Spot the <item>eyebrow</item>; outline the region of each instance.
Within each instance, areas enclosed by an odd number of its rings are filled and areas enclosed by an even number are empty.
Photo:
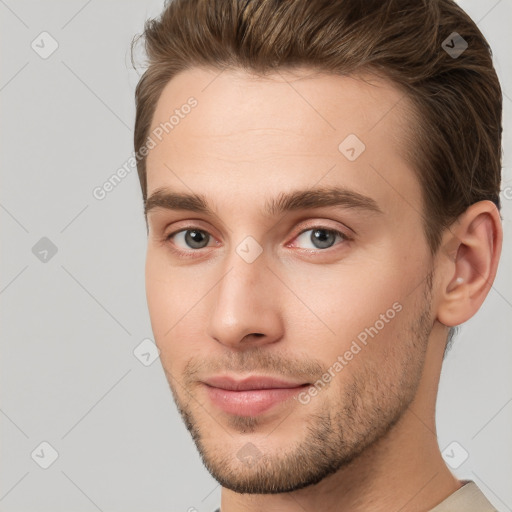
[[[370,213],[383,213],[374,199],[349,189],[337,186],[309,189],[302,189],[289,192],[283,192],[277,196],[266,201],[263,212],[266,215],[275,217],[286,212],[304,209],[310,209],[335,206],[366,211]],[[175,192],[164,188],[159,188],[145,201],[144,210],[146,216],[152,209],[159,208],[174,210],[184,210],[216,216],[209,204],[206,196],[200,194]]]

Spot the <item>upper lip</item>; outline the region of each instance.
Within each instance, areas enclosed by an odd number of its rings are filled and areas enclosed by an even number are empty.
[[[308,384],[303,382],[297,382],[285,381],[281,379],[264,376],[252,376],[242,379],[238,379],[224,375],[219,376],[214,376],[204,380],[204,383],[210,386],[223,389],[240,391],[247,390],[267,389],[278,388],[293,388]]]

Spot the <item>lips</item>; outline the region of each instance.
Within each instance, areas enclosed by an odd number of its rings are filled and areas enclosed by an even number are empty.
[[[227,376],[214,376],[204,381],[204,383],[210,386],[222,389],[236,391],[240,391],[262,389],[272,389],[295,388],[306,384],[308,383],[300,382],[286,381],[276,378],[264,376],[253,376],[243,379],[237,379]]]
[[[297,394],[310,384],[301,382],[285,381],[281,379],[262,376],[251,376],[242,380],[227,376],[214,376],[203,381],[207,393],[212,403],[225,412],[229,414],[244,416],[255,416],[263,413],[277,405],[282,403]]]

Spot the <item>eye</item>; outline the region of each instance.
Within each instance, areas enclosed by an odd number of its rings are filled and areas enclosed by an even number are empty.
[[[207,247],[210,240],[210,235],[206,231],[193,228],[189,228],[169,234],[166,238],[167,241],[171,241],[180,248],[185,250],[194,249],[201,249]]]
[[[315,226],[301,232],[294,240],[299,241],[299,245],[304,249],[327,249],[333,246],[338,239],[340,242],[352,240],[348,236],[341,231],[320,226]],[[175,251],[179,253],[190,253],[192,249],[197,250],[205,248],[213,244],[209,244],[212,239],[211,235],[206,231],[196,228],[191,227],[189,228],[180,230],[170,234],[165,237],[166,242],[170,242],[176,247]]]
[[[327,249],[334,245],[337,238],[343,241],[350,240],[348,236],[338,230],[330,229],[321,226],[317,226],[301,232],[296,238],[301,244],[312,244],[312,247],[302,247],[306,249]]]

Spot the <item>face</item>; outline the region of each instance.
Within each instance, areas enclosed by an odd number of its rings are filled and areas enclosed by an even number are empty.
[[[417,392],[431,328],[431,258],[423,232],[421,190],[413,171],[404,158],[404,134],[408,129],[403,93],[379,79],[320,75],[298,69],[257,78],[240,71],[190,69],[170,80],[158,101],[152,125],[154,144],[147,157],[148,207],[147,217],[149,230],[146,269],[146,289],[152,329],[175,402],[208,470],[223,486],[237,492],[265,494],[290,491],[314,484],[348,464],[396,425]],[[227,390],[233,382],[246,384],[251,390]],[[280,383],[249,381],[253,376],[278,379]]]

